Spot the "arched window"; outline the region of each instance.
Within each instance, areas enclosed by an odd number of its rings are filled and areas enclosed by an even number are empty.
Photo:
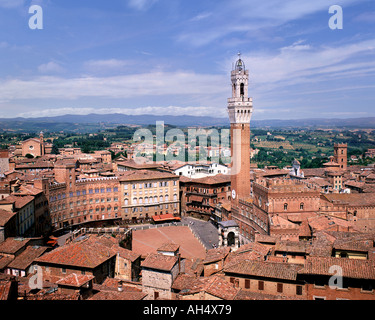
[[[241,83],[240,86],[240,95],[243,96],[244,96],[244,83]]]
[[[284,203],[284,210],[285,212],[288,208],[288,204],[286,203]]]
[[[304,208],[304,203],[300,203],[300,210],[303,210]]]

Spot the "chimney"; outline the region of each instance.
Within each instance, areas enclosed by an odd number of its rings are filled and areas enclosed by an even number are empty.
[[[118,291],[121,292],[123,291],[122,281],[120,280],[118,283]]]

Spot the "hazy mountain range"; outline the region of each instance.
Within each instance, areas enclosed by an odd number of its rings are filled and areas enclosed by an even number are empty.
[[[203,116],[176,116],[166,115],[162,116],[150,115],[99,114],[76,115],[69,114],[60,116],[33,118],[0,118],[0,130],[31,131],[68,131],[85,132],[112,127],[119,125],[152,125],[159,121],[165,121],[163,123],[178,126],[199,126],[203,127],[212,126],[229,126],[229,119]],[[344,128],[375,129],[375,117],[368,117],[366,118],[334,119],[303,119],[279,120],[275,119],[265,120],[251,120],[251,127],[256,128],[322,128]]]

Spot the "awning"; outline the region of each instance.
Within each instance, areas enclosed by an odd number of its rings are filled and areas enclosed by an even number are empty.
[[[176,217],[172,214],[163,214],[161,215],[156,215],[152,216],[154,222],[161,222],[168,221],[181,220],[181,218],[180,217]]]

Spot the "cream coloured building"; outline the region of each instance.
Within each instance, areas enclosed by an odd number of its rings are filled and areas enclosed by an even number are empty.
[[[120,196],[121,214],[123,220],[129,220],[134,222],[140,219],[148,219],[155,215],[170,214],[177,216],[180,214],[179,197],[179,177],[171,173],[146,170],[138,170],[134,171],[128,171],[123,173],[119,176],[120,188]]]

